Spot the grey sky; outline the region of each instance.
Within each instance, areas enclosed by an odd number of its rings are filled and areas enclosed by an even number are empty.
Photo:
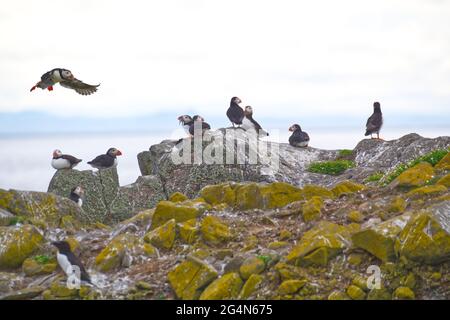
[[[261,117],[284,113],[289,119],[305,115],[336,114],[357,116],[370,114],[372,101],[380,99],[384,112],[395,114],[407,113],[419,117],[424,114],[450,118],[450,1],[410,0],[390,0],[368,1],[346,0],[293,1],[281,0],[244,0],[210,1],[192,0],[139,1],[83,0],[79,1],[33,0],[3,1],[0,11],[0,112],[25,111],[43,111],[61,115],[112,116],[167,113],[182,114],[188,109],[209,116],[224,115],[230,98],[235,95],[242,98],[244,105],[250,104]],[[92,84],[101,83],[99,91],[90,97],[81,96],[58,85],[53,92],[29,90],[43,73],[55,67],[68,67],[79,79]]]

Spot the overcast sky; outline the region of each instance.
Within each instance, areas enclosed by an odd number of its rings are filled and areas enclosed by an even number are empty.
[[[0,0],[0,112],[27,111],[42,111],[61,115],[112,116],[167,113],[181,114],[189,111],[201,113],[204,117],[224,115],[231,96],[239,96],[245,105],[252,105],[259,117],[284,116],[289,118],[320,114],[370,116],[373,101],[380,100],[384,114],[434,115],[438,119],[450,119],[450,1],[424,0],[382,0],[372,1],[350,0],[287,1],[283,0],[188,0],[141,1],[83,0],[72,1],[50,0]],[[57,85],[53,92],[39,90],[28,92],[43,73],[55,67],[63,67],[71,70],[77,78],[91,84],[102,83],[97,94],[85,97]]]

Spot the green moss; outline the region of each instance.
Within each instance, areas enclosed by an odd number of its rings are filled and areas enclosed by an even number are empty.
[[[38,255],[34,257],[34,260],[40,264],[44,264],[48,263],[51,259],[49,256],[45,255]]]
[[[347,149],[341,149],[343,150],[339,150],[338,155],[340,157],[347,157],[352,155],[353,154],[353,150]]]
[[[353,161],[345,160],[336,160],[334,161],[314,162],[309,165],[308,170],[309,172],[316,173],[332,175],[339,175],[343,173],[345,171],[350,168],[355,167],[355,163]]]
[[[376,182],[380,181],[383,178],[384,174],[380,172],[376,172],[378,173],[375,173],[371,175],[364,180],[365,183]]]

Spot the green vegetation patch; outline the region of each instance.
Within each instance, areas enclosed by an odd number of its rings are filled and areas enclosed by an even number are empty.
[[[375,173],[371,175],[364,180],[366,183],[371,182],[377,182],[381,180],[383,178],[384,174],[380,172],[376,172],[378,173]]]
[[[341,157],[347,157],[352,155],[353,154],[353,150],[347,149],[342,149],[341,151],[340,149],[338,155]]]
[[[308,169],[309,172],[316,173],[332,175],[339,175],[343,173],[345,171],[350,168],[355,167],[355,163],[353,161],[345,160],[334,160],[336,161],[331,161],[317,162],[311,163]]]
[[[46,264],[50,262],[51,258],[49,256],[45,255],[38,255],[34,257],[34,260],[40,264]]]

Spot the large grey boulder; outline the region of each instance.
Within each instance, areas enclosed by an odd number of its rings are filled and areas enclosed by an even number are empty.
[[[237,152],[242,158],[239,164],[236,159],[232,164],[212,164],[202,163],[196,164],[192,161],[195,148],[191,139],[185,139],[179,143],[175,140],[165,140],[138,155],[139,166],[143,175],[153,174],[159,176],[167,195],[177,191],[185,194],[191,197],[196,195],[204,186],[229,181],[241,182],[245,181],[264,182],[286,182],[301,187],[307,184],[317,184],[329,187],[343,180],[350,179],[361,182],[376,171],[385,172],[391,170],[400,163],[407,162],[432,150],[449,147],[450,143],[450,137],[441,137],[433,139],[424,138],[416,134],[409,134],[397,140],[389,141],[366,139],[361,141],[356,147],[350,159],[355,160],[357,167],[347,170],[339,176],[335,176],[311,173],[307,169],[312,162],[334,160],[339,157],[339,150],[323,150],[310,147],[306,148],[295,148],[286,143],[268,142],[267,150],[276,150],[279,162],[274,163],[264,163],[260,161],[254,165],[251,160],[251,150],[256,152],[258,159],[265,159],[269,153],[245,141],[249,138],[243,130],[235,129],[237,134],[233,143],[227,144],[227,140],[223,138],[224,128],[211,133],[212,137],[210,141],[204,141],[201,147],[203,153],[209,154],[211,150],[221,150],[218,154],[225,159],[226,152],[236,151],[237,143],[244,143],[245,149]],[[185,159],[191,159],[191,163],[187,164],[177,162],[184,154],[185,150],[190,153]],[[191,148],[186,148],[190,144]]]

